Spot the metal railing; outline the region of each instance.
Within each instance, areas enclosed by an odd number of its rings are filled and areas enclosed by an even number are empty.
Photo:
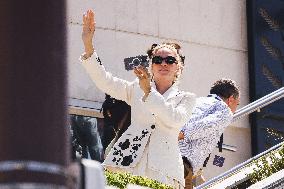
[[[234,114],[234,121],[249,114],[254,112],[255,111],[259,110],[265,106],[266,106],[284,97],[284,87],[281,88],[257,100],[237,110]]]
[[[235,112],[233,121],[235,121],[242,117],[261,109],[262,108],[282,98],[284,98],[284,87],[281,88],[255,101],[241,108]],[[280,146],[284,144],[284,142],[281,143],[261,153],[242,163],[234,167],[228,171],[216,177],[215,177],[199,186],[196,187],[196,189],[201,189],[206,188],[221,180],[224,180],[225,177],[229,177],[231,175],[239,169],[244,167],[253,161],[275,149],[279,148]]]

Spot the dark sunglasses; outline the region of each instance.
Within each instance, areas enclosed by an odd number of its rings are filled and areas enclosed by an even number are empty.
[[[152,59],[152,63],[157,64],[162,64],[163,60],[164,61],[168,64],[173,64],[177,62],[176,58],[171,56],[168,56],[164,58],[160,56],[154,56]]]

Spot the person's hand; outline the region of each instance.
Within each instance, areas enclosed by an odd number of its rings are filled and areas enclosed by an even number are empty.
[[[180,132],[178,136],[178,140],[180,140],[184,139],[184,133],[182,132]]]
[[[85,57],[88,57],[92,55],[94,51],[94,48],[92,42],[94,36],[95,28],[95,14],[92,10],[88,10],[87,12],[83,14],[83,24],[82,39],[84,44],[85,52]]]
[[[137,77],[138,77],[139,81],[140,88],[142,89],[145,95],[144,97],[146,98],[150,92],[151,88],[150,81],[150,74],[147,68],[146,68],[142,66],[138,66],[137,68],[134,68],[134,72]]]

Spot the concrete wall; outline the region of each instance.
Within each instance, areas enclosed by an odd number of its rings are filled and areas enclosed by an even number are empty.
[[[107,70],[120,77],[130,80],[134,79],[134,74],[124,70],[123,58],[134,56],[145,53],[152,43],[158,43],[165,40],[173,40],[179,42],[182,46],[183,53],[186,57],[186,66],[180,83],[181,89],[193,92],[200,96],[207,95],[210,87],[215,80],[224,77],[233,79],[239,84],[241,91],[241,107],[248,104],[248,73],[246,19],[246,0],[240,0],[139,0],[68,0],[68,17],[69,77],[69,97],[88,100],[100,103],[104,100],[104,94],[95,87],[79,63],[78,58],[83,51],[81,39],[82,15],[87,9],[94,9],[96,13],[96,19],[97,25],[94,43],[97,51]],[[237,146],[237,151],[225,153],[226,159],[224,167],[217,171],[206,171],[206,177],[210,178],[226,170],[247,159],[251,156],[250,141],[250,127],[247,117],[235,123],[225,131],[224,144]]]

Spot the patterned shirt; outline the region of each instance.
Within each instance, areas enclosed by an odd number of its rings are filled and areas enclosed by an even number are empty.
[[[184,134],[184,139],[179,141],[179,146],[181,155],[187,158],[191,164],[194,173],[201,169],[205,160],[211,152],[212,152],[225,128],[231,123],[233,116],[232,112],[224,101],[218,96],[214,94],[211,94],[206,97],[202,97],[198,98],[196,102],[196,106],[193,111],[192,115],[188,122],[183,126],[181,130]]]

